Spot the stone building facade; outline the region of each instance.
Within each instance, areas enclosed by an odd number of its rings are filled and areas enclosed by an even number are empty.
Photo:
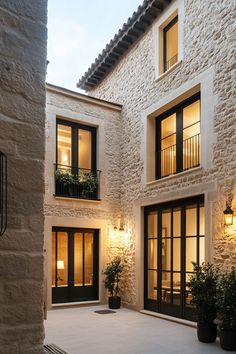
[[[45,119],[45,87],[47,32],[47,1],[2,1],[0,7],[1,37],[0,68],[0,149],[7,157],[7,178],[8,206],[7,229],[0,239],[0,354],[42,354],[44,334],[43,321],[43,235],[44,221],[43,210],[44,188],[44,171],[45,137],[44,133]]]
[[[88,227],[90,222],[105,235],[105,253],[101,266],[114,255],[121,254],[124,262],[124,272],[121,295],[123,304],[138,310],[146,309],[146,303],[156,306],[149,299],[168,303],[167,297],[171,295],[171,304],[174,305],[175,297],[184,292],[187,254],[187,213],[192,204],[196,203],[196,214],[198,233],[197,259],[212,262],[224,269],[236,264],[236,242],[235,217],[233,226],[224,226],[224,212],[226,202],[235,210],[236,204],[235,160],[236,156],[235,141],[236,137],[235,118],[235,101],[233,67],[234,67],[233,54],[235,50],[233,20],[235,9],[235,1],[208,2],[184,0],[166,1],[151,1],[143,4],[117,35],[113,39],[79,82],[79,87],[85,88],[94,99],[108,100],[122,105],[122,109],[105,109],[94,103],[90,96],[89,103],[82,103],[80,97],[74,98],[48,90],[48,116],[49,126],[57,114],[72,120],[79,120],[98,126],[104,124],[104,149],[100,145],[98,154],[102,154],[101,167],[103,178],[102,187],[103,193],[100,202],[91,202],[71,201],[52,200],[53,175],[47,183],[50,193],[46,197],[46,220],[52,218],[47,227],[48,234],[56,220],[59,224],[64,217],[75,226]],[[200,123],[199,163],[191,168],[157,178],[157,160],[156,155],[158,118],[163,119],[166,112],[182,111],[197,99],[200,103]],[[163,236],[163,232],[168,232],[167,228],[163,231],[163,213],[171,209],[171,217],[181,209],[181,226],[183,234],[181,238],[181,275],[173,289],[173,274],[171,279],[172,289],[165,278],[165,287],[162,282],[163,278],[153,285],[153,294],[148,300],[148,275],[148,216],[154,212],[162,217],[162,226],[157,226],[158,236],[153,237],[161,248],[165,247],[165,239],[171,239],[172,249],[171,253],[172,265],[175,252],[173,234],[175,225],[171,224],[171,236]],[[165,69],[162,61],[164,36],[173,20],[178,23],[178,55],[174,64]],[[162,261],[158,261],[158,268],[149,272],[165,273]],[[164,257],[166,249],[158,252],[160,258]],[[48,150],[52,140],[48,132]],[[48,165],[52,166],[53,158],[49,156]],[[104,301],[104,294],[100,293],[99,300]],[[203,220],[199,222],[204,205]],[[204,244],[199,241],[204,233]],[[176,273],[173,269],[166,272]],[[99,226],[101,219],[104,226]],[[200,258],[199,249],[203,250]],[[186,305],[188,300],[182,299]],[[201,236],[200,228],[204,229]],[[90,117],[96,118],[90,122]],[[49,132],[55,129],[49,127]],[[157,286],[162,286],[161,292]]]

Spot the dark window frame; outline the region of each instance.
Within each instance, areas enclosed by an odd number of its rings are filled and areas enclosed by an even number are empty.
[[[164,26],[163,33],[163,64],[164,72],[165,72],[171,68],[172,66],[169,68],[167,68],[167,57],[166,53],[167,45],[167,34],[168,30],[170,30],[178,21],[178,15],[172,20],[171,20],[169,24],[165,27]],[[179,52],[176,54],[179,55]]]
[[[205,206],[205,200],[204,195],[196,196],[187,198],[158,204],[144,207],[144,212],[144,308],[151,311],[189,320],[196,321],[196,317],[193,308],[186,306],[185,300],[186,278],[186,274],[194,273],[186,271],[186,238],[197,238],[197,246],[196,250],[197,262],[199,265],[199,246],[200,238],[205,237],[205,234],[200,236],[200,226],[199,211],[201,206]],[[181,214],[181,236],[179,237],[181,240],[181,250],[180,267],[181,279],[181,303],[177,307],[175,306],[164,303],[161,298],[162,280],[162,271],[171,273],[171,280],[175,271],[172,269],[172,265],[170,271],[166,271],[162,269],[161,259],[162,241],[162,222],[162,213],[169,209],[171,212],[171,234],[173,234],[173,212],[176,208],[180,210]],[[148,237],[148,215],[152,212],[156,212],[158,220],[157,231],[157,253],[158,257],[157,274],[157,298],[156,300],[148,298],[148,270],[151,270],[148,266],[148,240],[152,239]],[[197,209],[197,232],[196,236],[186,236],[186,218],[185,214],[187,209],[192,205],[196,205]],[[173,235],[166,238],[171,239],[171,262],[173,262]]]
[[[91,132],[92,141],[91,146],[91,171],[96,171],[97,167],[97,128],[79,123],[66,120],[65,120],[58,117],[56,119],[56,166],[58,166],[58,125],[63,125],[71,127],[71,167],[76,169],[81,168],[83,169],[83,167],[79,166],[78,155],[79,144],[78,143],[78,130],[81,129],[86,130]]]
[[[183,101],[162,114],[156,117],[156,154],[155,158],[156,170],[156,179],[160,179],[165,177],[185,171],[186,169],[183,168],[183,109],[193,103],[199,100],[201,106],[201,95],[199,91],[198,93]],[[175,113],[176,115],[176,172],[165,176],[161,176],[161,122],[168,117]],[[200,164],[197,165],[189,168],[189,169],[194,168],[200,165]],[[201,115],[200,117],[200,125],[201,123]],[[198,147],[201,149],[201,146]],[[201,135],[201,130],[200,133]],[[200,155],[200,150],[199,153]]]

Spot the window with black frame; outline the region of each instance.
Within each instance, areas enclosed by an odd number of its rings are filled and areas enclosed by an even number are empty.
[[[177,16],[163,29],[164,41],[164,46],[163,50],[164,56],[164,72],[171,68],[174,64],[178,62],[178,16]]]
[[[56,178],[56,195],[68,197],[91,199],[98,199],[98,185],[99,171],[96,170],[96,128],[58,119],[57,118],[56,138],[57,142],[56,155],[55,178]]]
[[[156,118],[156,178],[159,179],[165,177],[196,167],[200,165],[200,93],[199,93]]]

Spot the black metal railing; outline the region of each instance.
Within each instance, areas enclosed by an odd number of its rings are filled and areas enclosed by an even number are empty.
[[[56,196],[81,199],[94,200],[100,200],[99,186],[100,188],[100,177],[101,171],[75,167],[58,164],[54,164],[55,180],[55,194]]]
[[[166,71],[172,67],[173,65],[177,63],[178,59],[178,52],[177,54],[167,61],[165,63],[165,71]]]
[[[200,134],[198,134],[196,135],[184,140],[183,143],[183,170],[186,170],[191,168],[196,167],[200,165]]]
[[[7,225],[7,158],[5,154],[3,154],[0,150],[0,235],[1,237],[4,233],[6,229]]]
[[[183,141],[183,167],[179,170],[187,170],[196,167],[200,165],[200,134],[191,137]],[[161,151],[161,177],[166,177],[172,175],[176,173],[176,144],[167,147]]]
[[[162,160],[161,169],[161,176],[164,177],[171,175],[175,173],[176,173],[176,144],[173,145],[161,151],[161,162]]]

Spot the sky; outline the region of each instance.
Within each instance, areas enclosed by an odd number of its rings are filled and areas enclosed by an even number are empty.
[[[106,45],[114,36],[117,32],[138,7],[143,0],[48,0],[48,58],[49,62],[47,70],[47,82],[56,85],[69,89],[83,92],[75,87],[78,80],[90,66],[94,61],[98,54],[104,49]]]

